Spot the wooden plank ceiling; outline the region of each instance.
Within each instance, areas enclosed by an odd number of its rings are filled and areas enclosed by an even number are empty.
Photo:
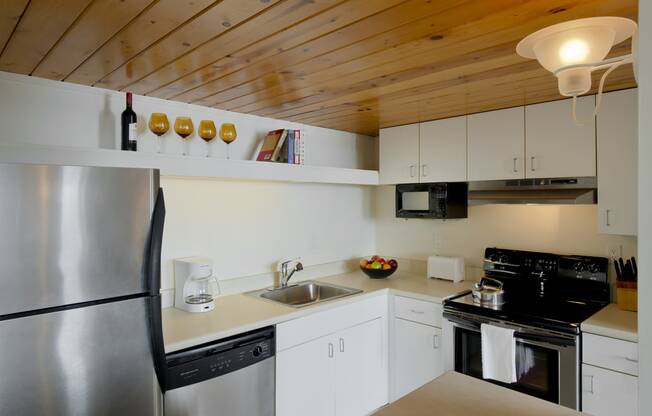
[[[613,15],[636,19],[638,0],[206,0],[0,0],[0,70],[124,91],[360,133],[376,135],[378,128],[551,100],[559,99],[555,78],[536,63],[516,56],[515,44],[527,34],[554,23],[589,16]],[[610,90],[634,86],[632,67],[624,67],[611,74],[606,88]],[[616,47],[613,53],[628,53],[629,43]]]

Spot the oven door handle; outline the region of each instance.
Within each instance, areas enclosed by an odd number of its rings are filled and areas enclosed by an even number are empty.
[[[519,332],[519,329],[515,327],[500,325],[495,325],[515,330],[514,336],[517,341],[528,344],[535,345],[547,348],[552,348],[558,350],[565,347],[571,347],[576,346],[576,342],[574,338],[570,339],[561,338],[554,335],[541,335]],[[444,317],[456,327],[467,330],[476,332],[480,332],[480,324],[470,324],[462,319],[450,316]]]

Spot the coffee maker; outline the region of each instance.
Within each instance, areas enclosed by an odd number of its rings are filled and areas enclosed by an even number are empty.
[[[219,293],[219,287],[216,279],[213,275],[212,259],[202,257],[188,257],[173,260],[174,265],[175,283],[175,299],[174,306],[179,309],[189,312],[208,312],[214,309],[215,303],[215,298]]]

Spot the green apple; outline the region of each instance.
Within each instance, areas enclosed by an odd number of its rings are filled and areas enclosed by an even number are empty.
[[[380,262],[376,261],[372,263],[371,266],[372,269],[380,269],[382,268],[382,264]]]

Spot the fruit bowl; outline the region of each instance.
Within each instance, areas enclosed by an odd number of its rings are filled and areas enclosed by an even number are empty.
[[[377,256],[373,256],[370,260],[364,259],[360,260],[360,269],[369,277],[373,279],[382,279],[387,278],[393,274],[397,270],[398,266],[396,260],[391,260],[387,261]]]

